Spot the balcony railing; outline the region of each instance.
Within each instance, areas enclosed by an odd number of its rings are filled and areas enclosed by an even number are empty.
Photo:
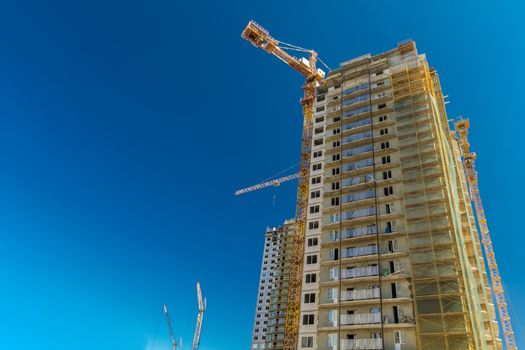
[[[349,350],[368,349],[373,350],[378,349],[382,349],[382,338],[370,338],[368,339],[345,339],[341,340],[341,350]]]
[[[371,137],[372,135],[372,131],[366,131],[364,132],[347,136],[342,138],[342,143],[344,144],[360,140]]]
[[[370,208],[365,208],[352,211],[344,211],[342,214],[342,219],[344,220],[348,220],[356,218],[364,217],[374,215],[376,214],[376,210],[375,207],[368,207]]]
[[[342,117],[343,119],[351,117],[362,113],[369,112],[371,111],[371,107],[370,106],[367,106],[343,113]]]
[[[379,272],[379,270],[377,266],[369,266],[367,267],[359,267],[351,269],[345,269],[341,271],[341,278],[345,279],[363,277],[373,276],[377,276]]]
[[[341,297],[343,301],[363,300],[370,299],[376,299],[380,297],[380,292],[379,288],[372,288],[368,289],[364,289],[347,291],[343,291]]]
[[[377,234],[377,226],[373,225],[373,226],[362,227],[356,228],[347,229],[343,230],[343,234],[342,235],[343,239],[364,236],[366,235]]]
[[[366,95],[361,95],[354,98],[343,101],[343,106],[347,106],[358,103],[358,102],[367,101],[370,99],[370,95],[368,94],[364,94]]]
[[[345,130],[347,130],[352,129],[357,127],[371,124],[371,118],[368,118],[349,123],[343,125],[342,129]]]
[[[373,158],[371,158],[362,160],[356,162],[343,164],[342,168],[345,172],[359,169],[364,168],[370,166],[374,164],[374,162]]]
[[[343,250],[342,251],[342,258],[349,258],[353,257],[369,255],[375,254],[379,253],[376,245],[371,245],[369,246],[355,247],[347,248]]]
[[[346,187],[363,183],[366,183],[374,180],[374,178],[373,174],[366,174],[368,175],[354,177],[345,179],[342,179],[342,187]]]
[[[375,191],[373,190],[364,190],[366,191],[357,192],[341,196],[341,200],[344,204],[345,203],[356,201],[373,198],[375,197]]]
[[[343,96],[345,96],[349,94],[354,93],[354,92],[366,89],[368,89],[369,84],[367,83],[362,83],[362,84],[355,86],[351,88],[349,88],[343,91]]]
[[[378,311],[377,313],[355,314],[345,314],[341,315],[341,324],[344,325],[352,325],[367,324],[371,324],[380,323],[381,321],[381,315]]]

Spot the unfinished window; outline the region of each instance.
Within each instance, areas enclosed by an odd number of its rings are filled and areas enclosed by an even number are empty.
[[[334,147],[339,147],[340,145],[340,141],[337,141],[333,142],[333,147],[336,148]]]
[[[317,262],[317,255],[309,255],[306,260],[306,264],[316,264]]]
[[[333,135],[339,134],[341,131],[339,128],[333,130]]]
[[[313,325],[314,323],[314,314],[307,314],[303,315],[303,325]]]
[[[383,156],[382,159],[382,164],[386,164],[391,162],[391,159],[389,155],[387,156]]]
[[[316,206],[311,206],[310,209],[310,214],[319,213],[320,209],[319,205],[314,205]]]
[[[336,168],[332,169],[332,175],[336,175],[340,174],[340,168]]]
[[[319,176],[315,177],[314,176],[311,180],[312,185],[313,184],[317,184],[321,183],[321,177]]]
[[[380,129],[380,135],[384,135],[388,134],[388,128],[383,128],[385,129]]]
[[[322,163],[317,163],[312,165],[312,170],[314,171],[321,170],[322,168]]]
[[[392,174],[391,170],[389,170],[384,172],[383,173],[383,179],[386,180],[392,178]]]
[[[381,148],[382,150],[387,149],[391,148],[390,147],[390,143],[388,141],[386,142],[382,142],[381,144]]]
[[[324,121],[324,117],[318,117],[315,119],[315,123],[320,123]]]
[[[315,293],[307,293],[305,294],[304,295],[304,303],[315,303]]]
[[[314,273],[312,274],[306,274],[305,277],[305,283],[315,283],[316,281],[316,274]]]
[[[312,199],[317,198],[319,198],[321,194],[320,191],[321,190],[316,190],[318,191],[312,191],[311,193],[311,197]]]
[[[339,204],[339,197],[333,197],[335,198],[331,198],[331,205],[334,206],[338,206]]]
[[[340,154],[336,154],[332,155],[332,161],[336,161],[340,160]]]
[[[307,241],[307,243],[309,247],[316,246],[318,245],[318,238],[316,237],[312,238],[309,238]]]
[[[314,132],[315,134],[319,134],[323,132],[324,131],[324,127],[319,127],[315,129]]]
[[[340,186],[340,183],[339,182],[335,182],[333,183],[332,184],[332,190],[339,190]]]
[[[323,144],[323,139],[321,138],[314,140],[314,146],[318,146]]]
[[[389,186],[384,188],[384,195],[387,196],[393,195],[393,187],[391,186]]]
[[[380,116],[379,118],[379,122],[382,122],[387,120],[387,116],[385,114],[384,116]]]
[[[317,221],[313,221],[309,223],[309,229],[311,230],[320,228],[319,227],[319,222]]]
[[[378,105],[378,109],[382,109],[386,108],[386,103],[383,103]]]

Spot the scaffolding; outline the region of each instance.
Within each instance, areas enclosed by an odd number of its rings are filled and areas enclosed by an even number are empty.
[[[485,289],[479,288],[478,281],[473,271],[482,271],[483,267],[479,261],[471,261],[463,226],[463,220],[460,208],[466,206],[462,192],[460,170],[453,152],[453,140],[449,131],[443,99],[436,72],[429,68],[424,55],[418,55],[413,41],[399,45],[389,68],[394,100],[394,108],[397,117],[401,167],[404,181],[406,213],[406,236],[411,267],[411,279],[418,345],[419,349],[480,349],[497,348],[493,330],[490,326],[490,320],[483,316],[482,308],[490,309]]]

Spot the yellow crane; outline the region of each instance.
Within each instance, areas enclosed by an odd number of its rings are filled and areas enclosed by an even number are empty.
[[[306,219],[309,182],[310,154],[312,136],[313,114],[313,106],[316,88],[318,81],[324,78],[324,72],[316,67],[318,56],[315,51],[306,49],[277,40],[270,36],[269,32],[254,21],[250,21],[240,36],[256,47],[260,48],[273,55],[306,77],[302,87],[304,93],[301,103],[303,110],[303,125],[301,147],[301,159],[299,164],[298,185],[294,233],[292,244],[291,257],[288,302],[285,324],[284,350],[296,350],[299,324],[303,259],[306,224]],[[295,57],[284,50],[293,50],[308,54],[308,59]],[[268,187],[265,185],[259,188]]]
[[[514,337],[510,317],[505,299],[502,282],[490,236],[480,194],[478,183],[478,175],[475,166],[476,153],[470,151],[470,145],[468,141],[469,120],[461,120],[455,123],[455,128],[460,136],[462,156],[470,191],[470,196],[474,204],[480,230],[483,245],[491,278],[493,294],[495,298],[504,335],[507,350],[516,350],[517,346]]]

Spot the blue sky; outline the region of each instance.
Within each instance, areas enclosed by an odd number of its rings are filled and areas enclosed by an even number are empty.
[[[7,349],[147,350],[168,349],[168,333],[162,314],[162,303],[168,303],[177,335],[182,335],[187,349],[190,344],[197,310],[195,283],[200,280],[208,300],[201,350],[244,349],[249,347],[264,229],[294,215],[295,184],[235,198],[232,193],[298,162],[301,121],[300,99],[302,76],[241,39],[239,34],[251,18],[266,26],[277,39],[316,50],[331,67],[355,56],[392,49],[400,41],[411,37],[439,72],[444,91],[449,95],[448,115],[471,117],[473,150],[477,152],[480,184],[499,264],[512,305],[511,312],[519,345],[525,337],[517,318],[525,312],[525,301],[519,297],[525,285],[520,260],[525,242],[520,220],[524,187],[511,185],[523,175],[522,133],[525,127],[523,102],[524,8],[519,2],[459,1],[422,2],[342,1],[313,2],[179,1],[21,1],[0,3],[0,203],[0,345]]]

